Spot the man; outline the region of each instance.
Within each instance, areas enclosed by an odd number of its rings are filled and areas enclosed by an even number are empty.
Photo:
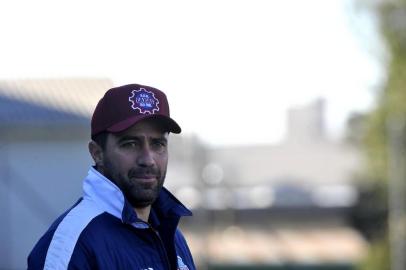
[[[28,269],[119,269],[152,270],[168,269],[191,270],[195,269],[194,263],[185,239],[177,227],[181,216],[191,215],[191,212],[163,187],[168,161],[168,133],[181,133],[179,125],[170,117],[168,101],[164,93],[157,89],[142,85],[130,84],[108,90],[95,109],[91,122],[91,134],[92,140],[89,144],[89,151],[95,163],[90,169],[83,185],[83,197],[70,209],[55,221],[33,249],[28,258]]]

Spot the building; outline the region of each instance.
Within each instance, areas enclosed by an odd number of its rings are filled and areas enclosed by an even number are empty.
[[[0,269],[26,269],[26,258],[33,245],[44,232],[52,221],[81,196],[81,181],[85,175],[91,160],[87,154],[87,144],[89,136],[89,115],[95,106],[98,99],[111,84],[110,80],[88,79],[65,80],[31,80],[0,82],[0,183],[0,201],[2,225],[0,227]]]

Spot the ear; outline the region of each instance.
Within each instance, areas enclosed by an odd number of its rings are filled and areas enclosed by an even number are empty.
[[[90,141],[88,145],[88,148],[89,152],[93,159],[97,167],[101,167],[103,166],[104,154],[102,147],[97,144],[96,142],[92,141]]]

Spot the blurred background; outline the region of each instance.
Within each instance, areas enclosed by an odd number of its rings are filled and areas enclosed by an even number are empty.
[[[183,134],[170,136],[170,160],[166,186],[194,212],[194,217],[183,219],[181,226],[190,244],[198,269],[262,269],[397,270],[406,269],[406,88],[406,0],[364,0],[248,1],[244,0],[172,1],[28,1],[0,1],[0,221],[0,269],[26,269],[26,256],[51,222],[81,197],[81,183],[92,163],[86,147],[90,136],[90,118],[97,102],[108,88],[122,84],[137,83],[158,87],[167,93],[173,118],[182,126]]]

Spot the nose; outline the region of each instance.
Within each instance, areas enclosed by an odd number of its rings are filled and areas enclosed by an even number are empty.
[[[153,156],[153,152],[148,146],[144,146],[139,153],[137,160],[137,164],[142,167],[150,167],[154,166],[155,162]]]

